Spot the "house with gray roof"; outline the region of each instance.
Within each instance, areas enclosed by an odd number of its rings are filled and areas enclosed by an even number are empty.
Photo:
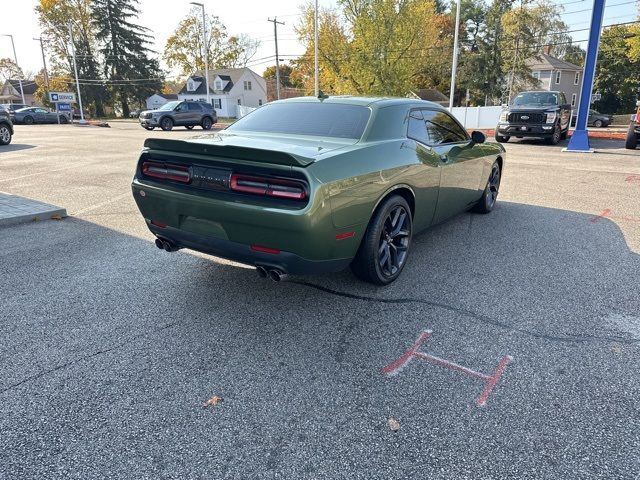
[[[551,56],[549,48],[546,46],[544,52],[527,60],[527,65],[531,71],[532,77],[538,81],[534,88],[550,91],[559,91],[563,92],[572,106],[576,108],[580,95],[582,80],[582,68],[570,63]]]
[[[22,98],[20,88],[20,80],[7,79],[0,89],[0,104],[12,103],[15,104],[22,104]],[[37,89],[37,85],[34,80],[22,80],[22,89],[24,93],[25,100],[25,104],[32,106],[42,106],[35,100],[35,93]]]
[[[209,91],[211,102],[219,117],[237,117],[237,105],[257,108],[267,102],[267,91],[265,79],[250,69],[246,68],[216,69],[209,71]],[[206,101],[206,82],[203,72],[196,72],[188,78],[185,84],[178,94],[178,99],[187,100]]]

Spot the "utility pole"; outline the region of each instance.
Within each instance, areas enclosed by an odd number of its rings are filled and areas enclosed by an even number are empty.
[[[46,62],[43,44],[42,39],[41,37],[37,38],[33,38],[33,40],[39,41],[41,50],[43,63],[44,72],[44,76],[45,84],[48,91],[49,88],[49,80]]]
[[[451,111],[454,102],[455,84],[457,71],[458,59],[458,55],[459,45],[458,47],[459,32],[461,9],[461,0],[457,0],[456,7],[456,19],[454,39],[454,44],[452,66],[451,84],[450,88],[449,109]]]
[[[284,22],[277,21],[277,17],[272,18],[274,19],[268,18],[268,21],[273,22],[274,26],[275,51],[276,59],[276,96],[279,101],[280,98],[280,83],[279,60],[278,50],[277,29],[277,24],[284,25]]]
[[[73,61],[74,71],[75,76],[78,99],[80,114],[81,119],[79,123],[83,126],[86,122],[84,115],[82,101],[80,87],[78,77],[77,65],[76,61],[74,40],[73,38],[72,23],[73,22],[69,21],[68,25],[71,44],[71,48]]]
[[[23,87],[22,81],[22,77],[20,69],[18,63],[13,36],[14,35],[6,34],[2,34],[2,36],[6,36],[10,37],[11,40],[15,63],[18,70],[17,75],[18,73],[18,78],[19,86],[23,105],[24,104],[26,104]]]
[[[205,67],[205,75],[206,97],[207,104],[211,104],[210,98],[209,81],[208,55],[207,31],[206,30],[206,17],[204,4],[196,2],[189,2],[193,5],[200,6],[202,11],[203,33],[203,44]]]
[[[314,81],[315,89],[314,87],[315,96],[318,97],[319,93],[319,74],[318,51],[318,25],[319,19],[318,4],[318,0],[315,0],[314,30],[314,63],[315,61],[314,70]]]

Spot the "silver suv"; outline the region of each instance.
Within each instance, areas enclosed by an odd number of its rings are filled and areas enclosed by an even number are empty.
[[[211,104],[203,102],[183,100],[185,101],[172,101],[155,110],[142,111],[139,116],[139,121],[142,127],[148,130],[152,130],[156,127],[160,127],[162,130],[169,131],[175,126],[183,126],[190,130],[195,126],[200,126],[205,130],[209,130],[217,121],[217,115]]]

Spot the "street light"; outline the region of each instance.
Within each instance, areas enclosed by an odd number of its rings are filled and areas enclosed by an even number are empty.
[[[455,86],[458,62],[459,48],[458,42],[459,34],[460,21],[461,9],[461,0],[457,0],[456,7],[456,14],[454,40],[454,44],[452,66],[452,70],[450,90],[449,107],[450,112],[453,107],[455,90]]]
[[[5,36],[10,37],[12,45],[15,63],[18,70],[18,76],[19,86],[23,104],[26,104],[23,88],[23,86],[19,68],[18,63],[13,36],[10,34],[0,34],[0,36]]]
[[[203,31],[203,45],[205,64],[205,73],[206,95],[207,103],[211,104],[210,98],[209,83],[208,55],[207,33],[206,30],[206,17],[204,4],[196,2],[190,2],[190,4],[201,7],[202,11]]]

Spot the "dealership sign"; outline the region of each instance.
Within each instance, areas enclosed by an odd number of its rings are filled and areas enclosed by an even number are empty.
[[[75,93],[69,92],[49,92],[49,100],[53,103],[63,102],[68,103],[76,103],[76,98]]]

